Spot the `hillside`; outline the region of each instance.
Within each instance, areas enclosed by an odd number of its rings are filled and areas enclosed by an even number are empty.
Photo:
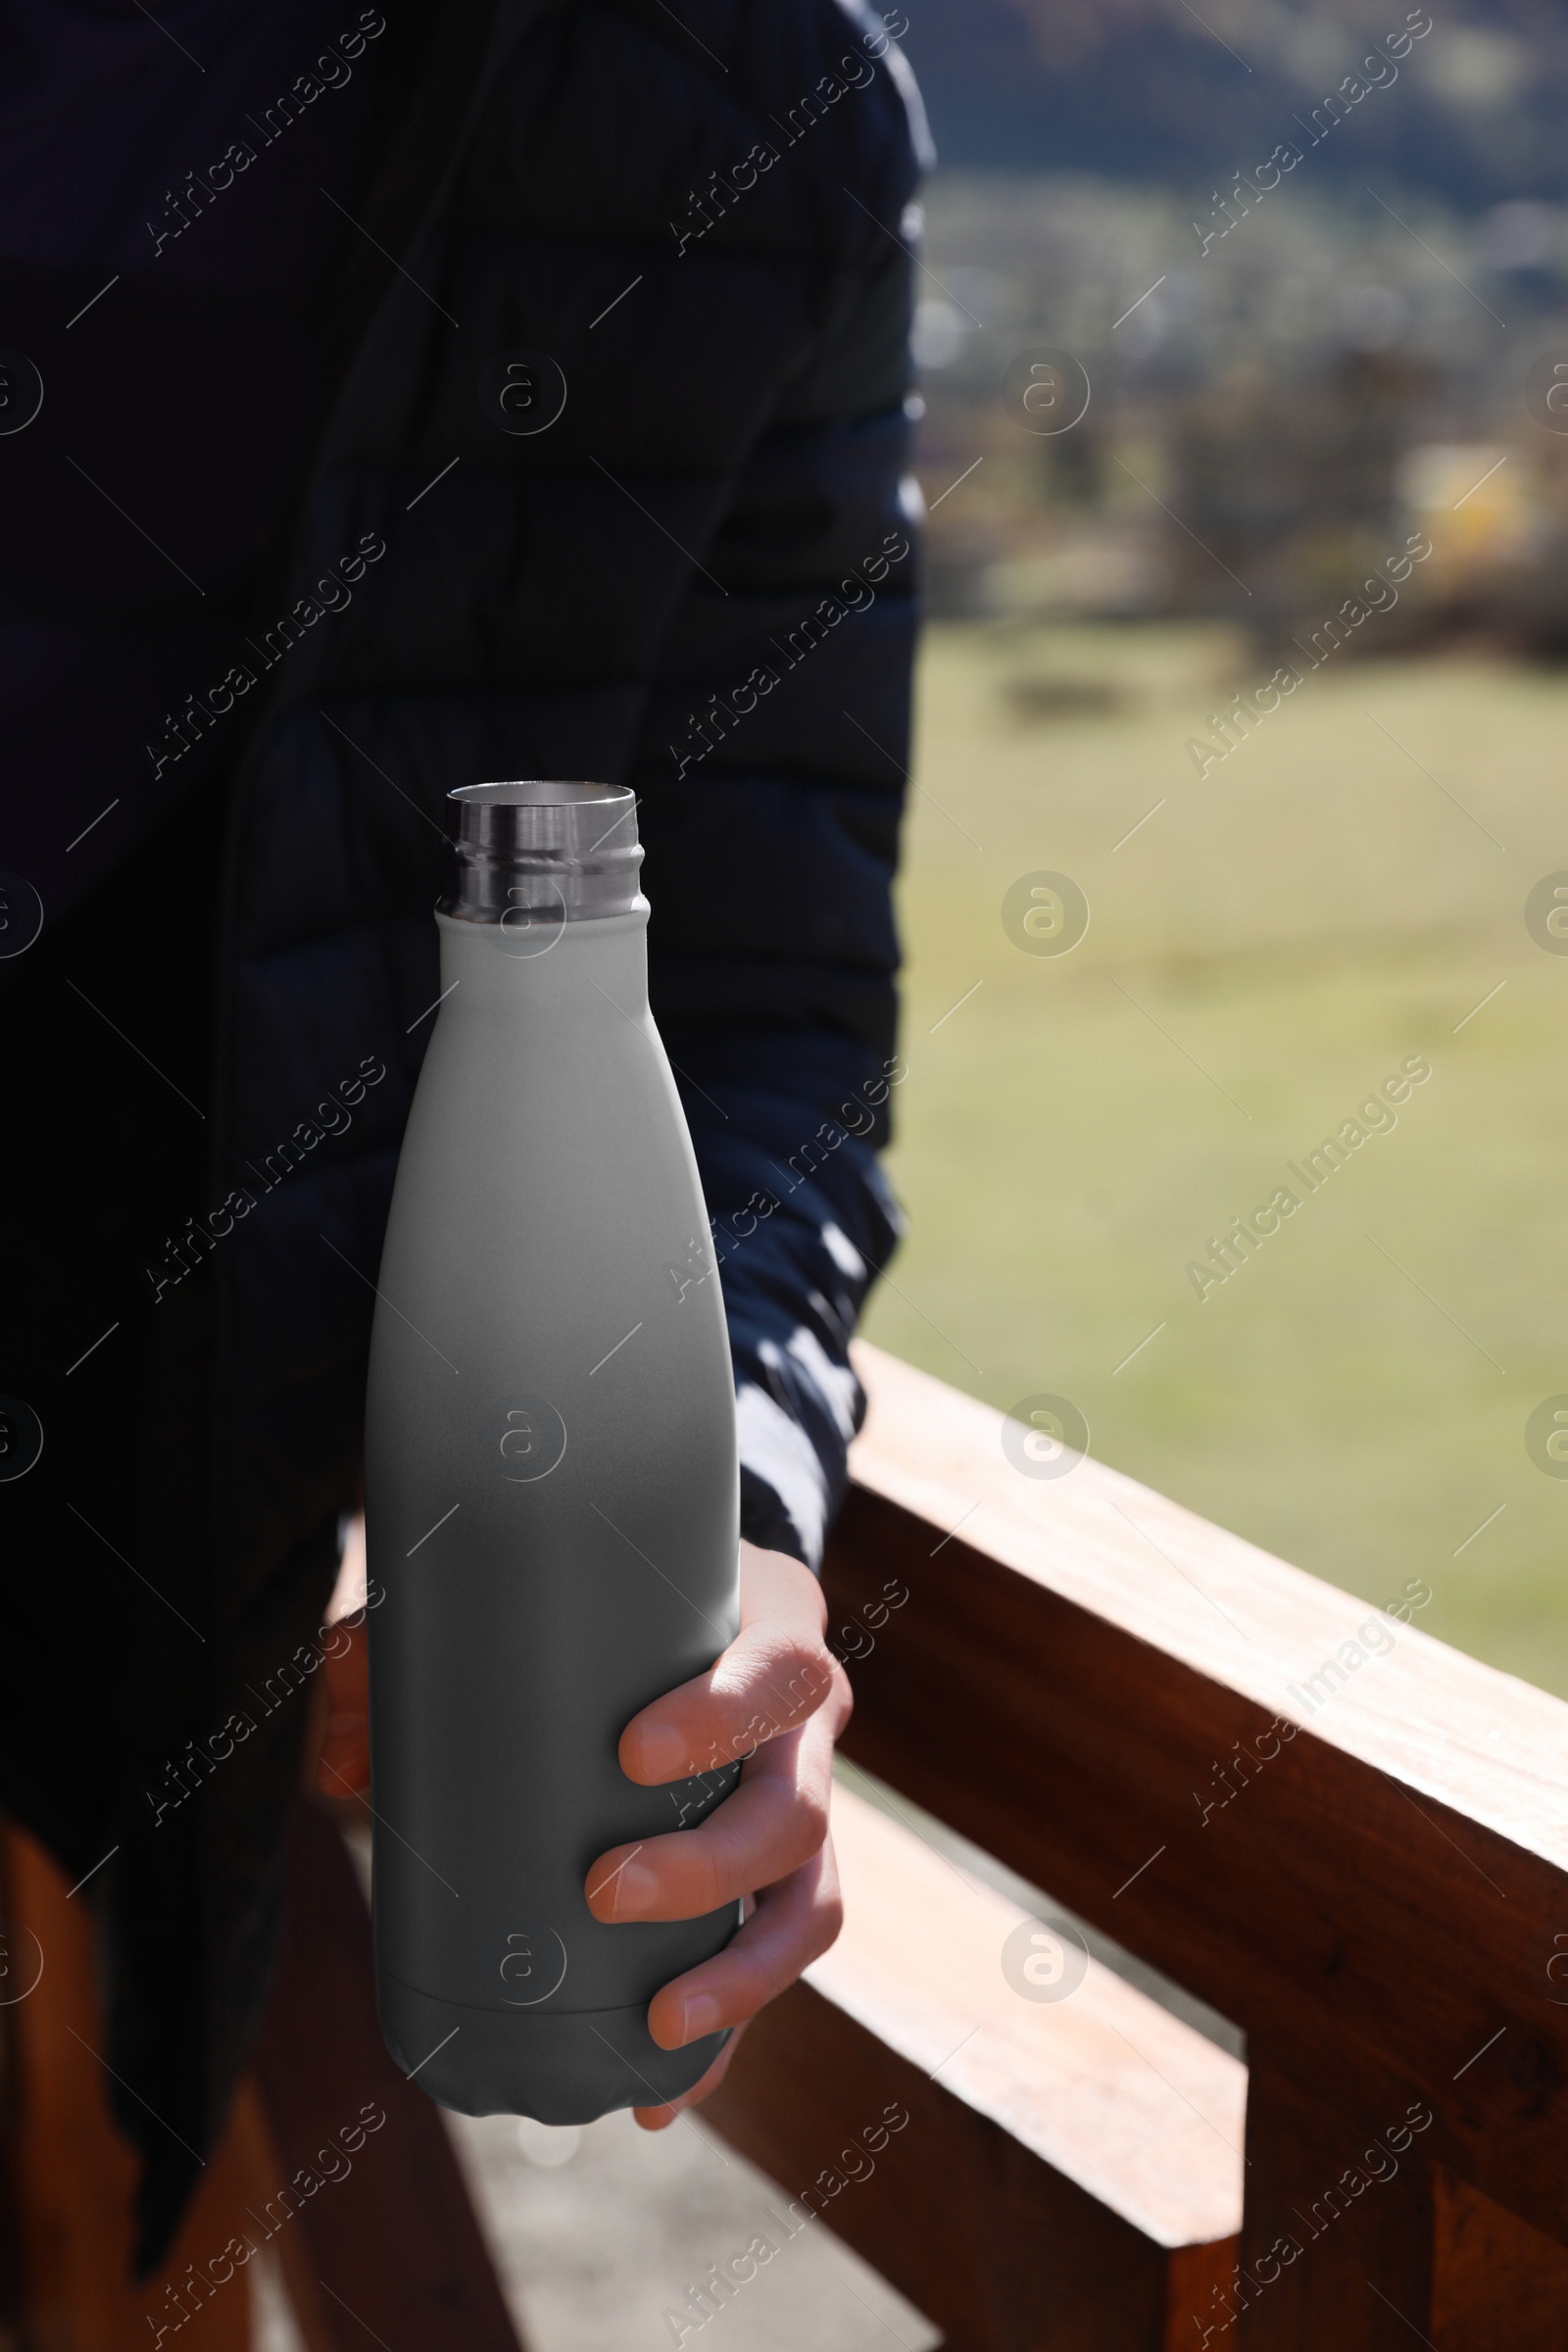
[[[1535,0],[1439,0],[1431,15],[1397,0],[1341,0],[1333,7],[1282,0],[915,0],[906,48],[920,79],[944,167],[1094,172],[1108,178],[1165,183],[1199,199],[1268,158],[1280,141],[1303,142],[1315,109],[1408,21],[1433,27],[1308,154],[1313,179],[1428,190],[1468,211],[1521,198],[1568,199],[1568,148],[1560,131],[1568,102],[1568,17]]]

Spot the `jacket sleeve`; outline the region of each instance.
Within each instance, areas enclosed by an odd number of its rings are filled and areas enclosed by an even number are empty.
[[[877,1160],[903,1066],[895,1054],[897,946],[891,898],[908,743],[918,497],[908,480],[909,176],[876,175],[882,217],[833,289],[822,338],[759,438],[662,651],[634,775],[642,796],[653,1005],[681,1086],[711,1219],[712,1269],[723,1288],[738,1394],[744,1536],[818,1566],[828,1525],[845,1490],[847,1446],[865,1410],[848,1346],[870,1283],[895,1247],[900,1219]]]

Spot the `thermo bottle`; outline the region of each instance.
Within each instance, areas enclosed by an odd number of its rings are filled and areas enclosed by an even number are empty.
[[[403,1142],[377,1287],[368,1399],[366,1494],[369,1570],[374,1944],[381,2028],[394,2057],[437,2101],[464,2113],[514,2112],[559,2125],[675,2096],[707,2071],[724,2034],[665,2053],[647,2032],[646,2007],[659,1986],[719,1950],[739,1924],[738,1905],[684,1922],[602,1924],[584,1901],[588,1865],[608,1847],[696,1826],[733,1786],[739,1764],[706,1757],[695,1779],[649,1789],[620,1772],[616,1741],[636,1711],[709,1666],[737,1632],[738,1472],[732,1373],[719,1286],[693,1152],[665,1054],[649,1012],[634,794],[598,784],[515,782],[463,787],[454,880],[438,907],[442,995]]]

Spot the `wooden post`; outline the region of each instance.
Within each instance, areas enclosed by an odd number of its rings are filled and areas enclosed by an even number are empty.
[[[92,1916],[50,1856],[27,1833],[9,1823],[3,1829],[3,1912],[12,1936],[10,1984],[26,1981],[39,1957],[43,1968],[29,1991],[4,2008],[8,2137],[6,2188],[11,2200],[21,2344],[56,2352],[108,2352],[156,2344],[161,2327],[170,2352],[250,2352],[250,2286],[243,2271],[223,2259],[223,2248],[244,2230],[244,2208],[256,2190],[243,2134],[230,2128],[209,2161],[173,2247],[153,2278],[138,2285],[131,2277],[136,2156],[113,2124],[101,2056]]]
[[[1402,2352],[1431,2334],[1434,2244],[1432,2170],[1426,2151],[1433,2111],[1417,2097],[1385,2112],[1361,2106],[1351,2082],[1306,2089],[1264,2051],[1250,2056],[1247,2140],[1249,2171],[1240,2262],[1232,2283],[1188,2341],[1251,2352]]]
[[[384,2117],[352,2156],[348,2173],[310,2195],[275,2233],[286,2278],[306,2270],[318,2285],[310,2324],[336,2352],[358,2352],[369,2336],[427,2352],[522,2352],[438,2108],[393,2065],[376,2023],[368,1913],[339,1831],[313,1803],[300,1800],[290,1834],[288,1904],[275,1984],[253,2058],[254,2078],[280,2168],[274,2189],[305,2168],[323,2174],[329,2151],[366,2112]]]
[[[288,1917],[278,1976],[254,2061],[167,2262],[141,2286],[129,2276],[136,2159],[112,2123],[100,2055],[92,1919],[42,1847],[16,1827],[4,1830],[3,1917],[37,1940],[45,1964],[34,1989],[0,2012],[6,2028],[6,2185],[18,2254],[21,2343],[54,2352],[251,2352],[249,2251],[232,2260],[225,2247],[275,2251],[310,2352],[357,2352],[369,2334],[424,2352],[522,2352],[437,2108],[394,2067],[376,2028],[368,1913],[336,1826],[302,1801],[293,1829]],[[342,2143],[368,2114],[384,2117],[350,2155]]]

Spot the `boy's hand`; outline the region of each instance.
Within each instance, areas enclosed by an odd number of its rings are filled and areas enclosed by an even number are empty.
[[[593,1863],[585,1883],[589,1908],[603,1922],[695,1918],[745,1897],[746,1921],[722,1952],[661,1989],[649,2008],[649,2028],[659,2045],[671,2050],[728,2026],[740,2029],[834,1941],[843,1914],[827,1827],[833,1748],[853,1706],[847,1677],[824,1643],[825,1604],[815,1576],[793,1556],[740,1545],[741,1631],[711,1669],[648,1706],[627,1725],[617,1750],[622,1770],[636,1783],[662,1786],[743,1758],[740,1785],[701,1826],[610,1849]],[[699,2083],[673,2102],[634,2111],[645,2129],[660,2130],[716,2086],[736,2050],[737,2031]]]

